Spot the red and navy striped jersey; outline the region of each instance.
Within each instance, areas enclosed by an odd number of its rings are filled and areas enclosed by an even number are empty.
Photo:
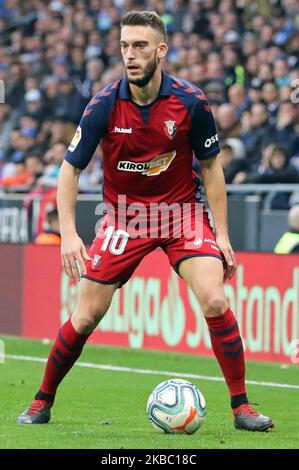
[[[141,106],[132,101],[127,78],[111,84],[95,95],[86,107],[78,128],[65,156],[65,160],[79,169],[85,169],[101,140],[103,160],[104,201],[116,206],[118,195],[126,195],[127,204],[140,202],[144,204],[164,202],[170,204],[174,202],[182,203],[195,201],[196,188],[192,167],[193,155],[200,160],[209,159],[220,152],[215,122],[210,107],[203,92],[189,82],[162,73],[162,81],[158,97],[148,105]]]

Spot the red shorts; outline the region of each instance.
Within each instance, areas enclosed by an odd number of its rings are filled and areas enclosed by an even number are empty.
[[[124,230],[116,228],[109,221],[107,216],[104,217],[100,228],[89,252],[92,261],[85,261],[87,272],[83,277],[104,284],[112,284],[119,283],[120,286],[127,282],[143,258],[152,251],[159,247],[161,247],[167,256],[172,267],[178,273],[179,264],[185,259],[197,256],[210,256],[218,258],[223,261],[223,256],[216,244],[214,234],[207,213],[204,211],[200,228],[192,234],[185,231],[178,236],[172,223],[169,226],[168,236],[150,237],[134,237],[129,234],[129,230]]]

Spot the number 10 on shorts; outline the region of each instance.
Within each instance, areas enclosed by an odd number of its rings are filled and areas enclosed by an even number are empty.
[[[127,244],[129,238],[129,234],[125,231],[120,229],[115,230],[114,226],[108,226],[104,232],[104,239],[100,250],[105,252],[108,248],[111,253],[115,255],[121,255],[124,251]]]

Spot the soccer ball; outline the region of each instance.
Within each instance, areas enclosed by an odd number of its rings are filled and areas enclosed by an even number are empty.
[[[149,420],[156,430],[163,433],[178,434],[192,434],[200,428],[206,416],[206,403],[203,395],[195,385],[185,380],[179,379],[170,379],[158,384],[149,396],[147,404],[147,413]]]

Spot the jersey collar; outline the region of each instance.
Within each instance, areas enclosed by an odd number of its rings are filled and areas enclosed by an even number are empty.
[[[172,92],[172,84],[170,76],[163,72],[162,73],[162,81],[158,96],[159,97],[166,96],[170,96]],[[128,100],[131,101],[131,97],[129,88],[129,84],[127,79],[128,78],[124,77],[121,81],[119,95],[120,99]]]

